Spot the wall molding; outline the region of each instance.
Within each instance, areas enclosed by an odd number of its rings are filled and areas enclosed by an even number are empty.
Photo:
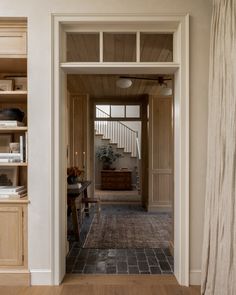
[[[8,270],[2,270],[2,272],[0,272],[0,286],[30,286],[31,280],[30,281],[31,276],[29,271],[25,270],[18,270],[14,271]]]
[[[190,270],[190,285],[201,285],[201,270]]]
[[[31,274],[31,285],[52,285],[52,273],[51,269],[32,269],[30,270]]]

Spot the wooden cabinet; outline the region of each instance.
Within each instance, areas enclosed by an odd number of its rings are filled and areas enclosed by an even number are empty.
[[[25,260],[25,247],[26,243],[25,239],[27,235],[26,234],[26,226],[27,226],[25,218],[27,214],[26,213],[26,208],[24,205],[16,204],[0,204],[0,238],[1,236],[0,243],[0,265],[5,267],[10,266],[24,266]]]
[[[132,190],[132,171],[128,170],[120,171],[122,170],[102,170],[101,173],[101,189],[104,190]]]
[[[27,229],[28,219],[27,221],[28,195],[21,197],[0,198],[0,285],[30,285],[30,277],[28,269]],[[9,79],[12,77],[27,77],[27,23],[22,21],[16,21],[0,21],[0,80]],[[14,89],[7,91],[0,91],[0,109],[9,108],[18,108],[25,113],[23,122],[25,126],[5,127],[4,124],[0,127],[0,139],[8,136],[9,139],[7,143],[12,142],[20,142],[20,136],[24,137],[24,142],[26,143],[28,138],[27,115],[27,91],[16,90]],[[11,184],[28,187],[28,167],[27,158],[28,145],[25,144],[25,151],[24,162],[6,162],[2,161],[0,164],[0,173],[4,176],[12,169],[12,173]],[[2,152],[7,153],[7,144]],[[7,185],[1,183],[0,185]]]
[[[25,22],[1,22],[0,25],[0,57],[5,57],[22,56],[22,55],[26,56],[27,52],[27,37],[26,26]]]

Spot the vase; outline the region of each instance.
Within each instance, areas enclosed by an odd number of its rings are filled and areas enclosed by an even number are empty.
[[[67,183],[70,184],[74,184],[78,183],[78,177],[76,176],[71,175],[67,177]]]

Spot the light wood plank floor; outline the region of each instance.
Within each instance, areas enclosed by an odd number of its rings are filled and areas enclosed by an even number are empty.
[[[199,295],[200,291],[199,287],[192,287],[188,288],[179,286],[173,276],[155,275],[146,275],[112,276],[114,275],[104,276],[95,275],[85,276],[71,275],[66,277],[62,285],[55,287],[45,286],[23,287],[0,287],[0,294],[3,295],[79,295],[151,295]]]

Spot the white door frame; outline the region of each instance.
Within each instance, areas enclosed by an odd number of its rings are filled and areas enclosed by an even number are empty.
[[[52,81],[53,85],[52,102],[52,192],[51,215],[51,252],[52,284],[59,285],[65,274],[66,236],[66,160],[61,156],[66,154],[65,122],[66,73],[80,73],[85,74],[94,73],[120,73],[163,74],[165,73],[174,74],[175,78],[175,88],[174,107],[175,111],[174,120],[174,229],[174,256],[175,266],[174,273],[180,285],[189,286],[189,15],[165,15],[109,14],[105,15],[99,14],[56,14],[52,16],[52,59],[53,63],[52,68]],[[106,25],[108,29],[111,23],[118,24],[124,24],[134,26],[140,30],[145,29],[150,31],[154,25],[159,27],[162,32],[174,31],[174,62],[172,63],[117,63],[65,63],[65,37],[64,26],[71,26],[72,29],[76,26],[81,27],[85,24],[95,24],[98,29],[100,25]]]

